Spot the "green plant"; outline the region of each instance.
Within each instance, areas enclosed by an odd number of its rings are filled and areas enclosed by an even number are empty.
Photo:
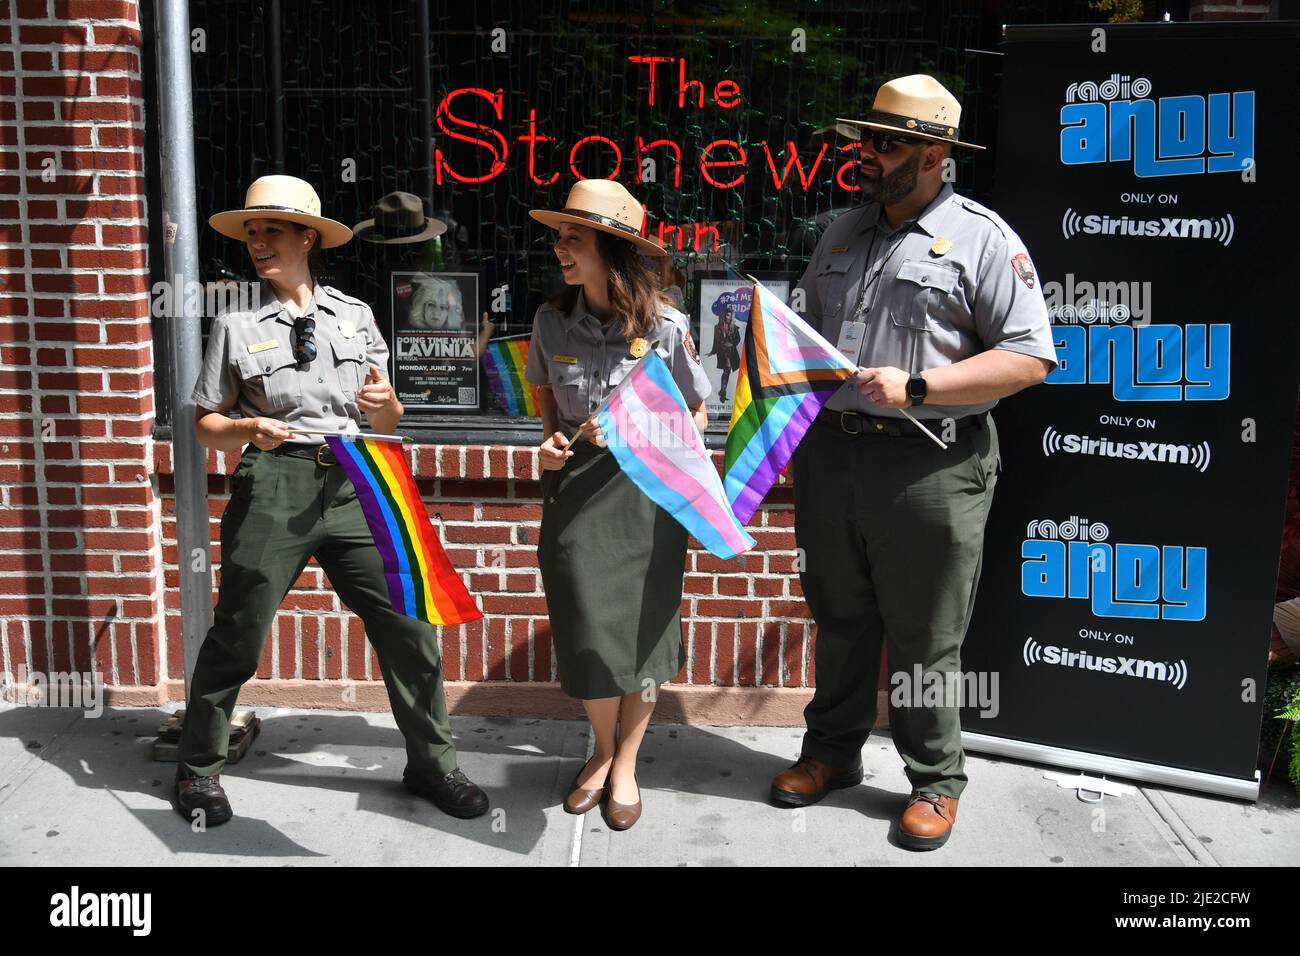
[[[1300,668],[1269,671],[1263,693],[1263,719],[1260,734],[1259,765],[1266,770],[1273,762],[1284,735],[1289,728],[1286,721],[1273,719],[1294,702],[1300,691]]]
[[[1289,703],[1279,711],[1276,719],[1288,722],[1286,726],[1291,748],[1288,774],[1288,778],[1300,794],[1300,732],[1297,732],[1297,722],[1300,722],[1300,687],[1297,687]]]

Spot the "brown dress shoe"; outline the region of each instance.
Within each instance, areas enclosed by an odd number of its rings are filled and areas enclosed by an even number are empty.
[[[642,802],[640,798],[640,786],[634,770],[634,779],[638,788],[638,800],[632,804],[622,804],[615,801],[612,796],[612,767],[606,786],[609,796],[604,805],[604,816],[606,824],[613,830],[622,831],[631,828],[640,818],[642,811]]]
[[[833,767],[813,757],[801,756],[797,762],[774,778],[771,787],[771,798],[776,804],[791,807],[807,806],[817,803],[833,790],[855,786],[863,780],[863,769],[860,762],[852,768]]]
[[[937,849],[946,843],[954,826],[958,807],[958,798],[913,791],[899,822],[897,837],[899,844],[905,848],[915,850],[926,850]]]
[[[605,784],[593,789],[586,789],[580,788],[578,782],[583,776],[594,755],[583,766],[575,777],[571,789],[563,804],[565,812],[580,816],[601,803],[602,797],[605,792]]]

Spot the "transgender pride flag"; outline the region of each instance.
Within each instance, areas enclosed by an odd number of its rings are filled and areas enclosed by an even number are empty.
[[[721,482],[687,406],[664,360],[652,349],[614,391],[595,417],[607,444],[623,472],[655,503],[667,511],[714,555],[727,560],[753,547],[755,543],[736,519],[728,503]]]

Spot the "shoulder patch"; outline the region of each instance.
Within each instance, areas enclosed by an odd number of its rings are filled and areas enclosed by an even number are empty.
[[[697,365],[701,362],[691,334],[688,329],[684,339],[684,346],[686,351],[689,356]]]
[[[1033,290],[1035,283],[1035,275],[1031,261],[1026,252],[1020,252],[1011,258],[1011,265],[1015,273],[1029,289]]]

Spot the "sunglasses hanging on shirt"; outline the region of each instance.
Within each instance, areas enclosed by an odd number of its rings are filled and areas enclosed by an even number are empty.
[[[314,340],[315,320],[309,317],[300,317],[295,320],[293,327],[295,342],[293,348],[293,356],[300,366],[309,366],[316,358],[318,353],[317,346]]]

